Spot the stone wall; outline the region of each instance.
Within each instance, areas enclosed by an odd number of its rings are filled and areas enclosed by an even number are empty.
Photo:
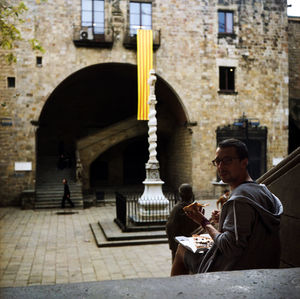
[[[300,210],[299,195],[300,189],[299,185],[300,175],[300,147],[294,151],[276,166],[267,172],[261,177],[259,178],[258,182],[264,184],[281,200],[283,207],[283,214],[281,217],[280,229],[281,249],[281,267],[300,267],[300,261],[299,253],[300,247],[300,220],[299,216]]]
[[[189,120],[198,124],[192,128],[191,146],[184,146],[184,155],[191,157],[190,169],[183,170],[179,155],[174,154],[175,164],[172,164],[174,179],[177,185],[183,181],[189,181],[193,184],[195,191],[204,196],[211,194],[213,189],[211,182],[215,177],[215,171],[209,163],[214,155],[216,144],[216,130],[218,126],[232,123],[233,119],[241,116],[244,111],[248,117],[258,117],[262,125],[268,126],[267,168],[273,167],[273,158],[286,157],[288,141],[288,62],[287,19],[285,6],[282,1],[246,1],[245,5],[236,0],[221,1],[175,0],[154,0],[152,9],[153,29],[161,31],[161,45],[154,55],[154,67],[159,75],[173,88],[178,95]],[[12,127],[0,125],[1,141],[0,167],[0,192],[1,204],[16,204],[22,189],[30,189],[34,185],[36,152],[35,147],[35,127],[30,123],[37,120],[49,96],[61,82],[73,73],[87,66],[107,62],[115,62],[136,64],[136,51],[125,49],[122,42],[128,19],[128,0],[119,1],[121,13],[112,11],[111,1],[105,0],[105,8],[106,24],[111,23],[115,27],[114,43],[112,49],[78,48],[73,45],[73,26],[80,26],[81,0],[68,1],[60,0],[43,2],[32,0],[25,1],[29,9],[25,16],[26,21],[21,27],[24,40],[19,42],[15,51],[18,60],[17,64],[9,67],[1,58],[0,98],[7,103],[4,110],[1,106],[1,119],[5,116],[12,118]],[[220,94],[219,91],[218,66],[236,67],[236,94]],[[234,37],[218,37],[218,8],[234,11]],[[24,173],[14,173],[14,161],[32,161],[33,171]],[[25,39],[38,38],[47,52],[43,54],[33,52]],[[16,89],[8,89],[6,85],[6,76],[16,76]],[[36,65],[36,56],[42,56],[44,64],[40,67]],[[181,146],[179,136],[175,145]]]
[[[300,99],[300,17],[289,17],[288,25],[289,57],[289,98]]]
[[[172,137],[168,146],[167,152],[169,157],[167,171],[167,176],[168,180],[166,183],[174,189],[172,190],[178,190],[178,187],[183,183],[192,183],[192,175],[191,171],[192,167],[191,157],[192,135],[192,130],[185,127],[177,128]]]

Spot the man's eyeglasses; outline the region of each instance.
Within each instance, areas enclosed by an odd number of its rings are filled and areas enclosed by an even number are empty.
[[[217,158],[216,159],[212,161],[212,164],[215,166],[219,166],[221,162],[225,165],[230,165],[234,159],[241,159],[238,157],[225,157],[221,159]]]

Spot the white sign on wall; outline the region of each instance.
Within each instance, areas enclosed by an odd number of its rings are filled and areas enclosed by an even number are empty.
[[[32,162],[15,162],[15,171],[32,171]]]

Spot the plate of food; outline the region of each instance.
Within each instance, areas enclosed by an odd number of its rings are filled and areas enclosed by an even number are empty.
[[[201,235],[192,235],[193,241],[195,242],[195,246],[199,249],[208,248],[208,249],[212,247],[213,243],[213,239],[211,238],[209,234],[203,234]]]
[[[213,240],[210,236],[209,234],[204,234],[200,235],[193,235],[192,237],[180,236],[175,237],[175,240],[183,246],[189,250],[195,253],[198,252],[203,252],[209,249],[213,244]]]

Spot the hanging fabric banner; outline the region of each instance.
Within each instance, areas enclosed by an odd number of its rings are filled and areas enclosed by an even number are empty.
[[[150,89],[148,82],[149,75],[149,71],[153,68],[153,35],[152,30],[137,29],[137,54],[138,92],[138,107],[137,120],[148,120],[149,109],[148,100]]]

